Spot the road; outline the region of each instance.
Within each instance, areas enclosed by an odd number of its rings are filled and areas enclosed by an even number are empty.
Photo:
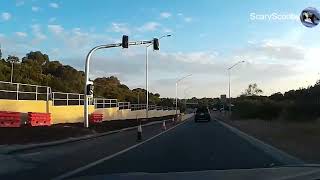
[[[84,140],[55,146],[27,150],[10,154],[0,154],[0,179],[45,179],[52,178],[64,173],[98,160],[104,157],[109,156],[122,150],[137,144],[137,129],[132,129],[134,130],[125,131],[88,140]],[[161,123],[143,127],[143,140],[147,139],[163,132]],[[167,124],[168,129],[174,124],[169,121]]]
[[[210,170],[236,169],[251,168],[258,168],[269,167],[283,164],[277,161],[252,145],[220,124],[216,121],[205,123],[196,123],[189,121],[176,128],[140,146],[90,168],[74,175],[73,177],[86,176],[91,176],[105,174],[136,172],[158,173],[171,172],[191,171]]]
[[[160,124],[152,126],[145,127],[143,131],[145,139],[158,135],[157,137],[137,145],[136,138],[136,131],[127,131],[106,136],[95,139],[47,148],[35,149],[10,155],[25,165],[23,170],[16,171],[0,176],[3,179],[23,179],[21,178],[46,179],[60,176],[79,168],[100,160],[101,162],[80,172],[71,175],[74,177],[102,174],[122,173],[133,172],[166,172],[189,171],[231,169],[256,168],[270,167],[282,164],[251,144],[216,121],[212,121],[208,123],[194,123],[192,119],[159,135],[162,131]],[[137,146],[131,149],[104,161],[102,159],[132,146]]]

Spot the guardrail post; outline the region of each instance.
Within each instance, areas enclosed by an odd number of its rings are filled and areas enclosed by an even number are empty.
[[[35,91],[36,97],[36,102],[38,99],[38,86],[36,86],[36,93]]]
[[[103,99],[103,108],[105,108],[105,99]]]
[[[49,87],[47,85],[46,94],[46,100],[48,103],[49,99]]]
[[[17,92],[16,96],[16,100],[19,100],[19,84],[17,82],[17,86],[16,91]]]
[[[54,97],[55,93],[53,91],[52,96],[52,104],[54,107],[55,103],[54,105],[55,98]]]
[[[78,105],[81,105],[81,95],[79,93],[78,98],[79,98],[78,101]]]
[[[67,93],[67,103],[66,103],[68,107],[68,103],[69,97],[68,98],[69,94]]]

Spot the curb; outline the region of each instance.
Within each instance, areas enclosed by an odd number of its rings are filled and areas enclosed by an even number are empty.
[[[263,141],[257,139],[243,132],[238,129],[231,126],[223,122],[217,118],[216,118],[218,123],[219,123],[230,130],[231,131],[239,136],[244,139],[251,144],[264,152],[269,155],[276,160],[286,165],[294,165],[303,164],[305,163],[301,160],[284,152],[283,151],[272,146],[263,142]]]
[[[134,126],[130,127],[117,130],[110,131],[102,133],[100,133],[92,135],[88,135],[80,137],[74,138],[69,138],[64,140],[60,140],[48,142],[40,143],[36,144],[24,145],[16,145],[16,147],[9,147],[7,148],[3,147],[1,151],[0,149],[0,153],[5,154],[11,154],[16,153],[22,151],[28,150],[53,146],[65,144],[79,141],[84,140],[92,139],[108,135],[130,130],[138,128],[136,127],[138,126]],[[154,121],[156,122],[152,122],[142,125],[144,127],[162,123],[162,121]],[[165,120],[168,121],[170,120]]]
[[[118,133],[130,130],[135,129],[139,126],[131,126],[133,127],[129,127],[117,130],[110,131],[102,133],[100,133],[92,135],[88,135],[80,137],[74,138],[69,138],[64,140],[60,140],[42,143],[25,145],[16,145],[16,147],[0,147],[2,148],[0,151],[1,154],[13,154],[22,151],[40,148],[42,148],[59,145],[75,142],[83,140],[87,140],[96,138],[112,134]],[[150,126],[155,124],[159,124],[163,122],[161,121],[155,121],[153,122],[147,123],[142,125],[142,127]],[[167,118],[166,122],[169,121],[169,122],[172,120],[168,119]],[[188,119],[192,116],[185,118]],[[185,114],[183,118],[187,116]]]

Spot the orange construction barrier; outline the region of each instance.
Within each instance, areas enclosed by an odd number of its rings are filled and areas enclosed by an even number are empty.
[[[28,112],[28,119],[27,124],[31,126],[50,126],[51,124],[51,114],[49,113],[42,113]]]
[[[19,112],[14,112],[0,111],[0,127],[20,127],[21,125],[21,113]]]
[[[92,113],[90,116],[90,122],[93,123],[101,123],[103,119],[103,114]]]

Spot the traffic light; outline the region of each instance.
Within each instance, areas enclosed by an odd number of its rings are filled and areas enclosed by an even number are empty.
[[[90,82],[87,82],[86,89],[86,95],[90,97],[93,97],[94,86],[92,81],[88,81]]]
[[[153,50],[159,50],[159,39],[155,38],[153,40]]]
[[[122,40],[122,47],[124,48],[128,48],[129,44],[129,40],[127,35],[123,35]]]

